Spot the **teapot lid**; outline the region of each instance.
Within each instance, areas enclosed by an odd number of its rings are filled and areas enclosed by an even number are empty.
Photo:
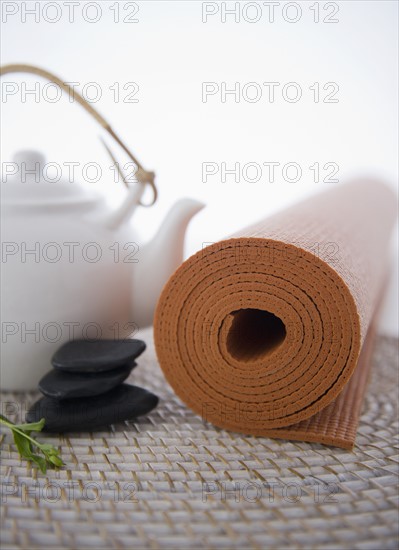
[[[51,180],[49,177],[45,177],[46,169],[46,160],[43,154],[37,151],[31,150],[22,150],[14,154],[12,163],[3,163],[3,170],[1,188],[1,195],[2,203],[23,204],[55,204],[60,203],[67,204],[85,202],[91,202],[98,198],[97,194],[90,192],[81,185],[69,181],[61,180],[60,178]]]

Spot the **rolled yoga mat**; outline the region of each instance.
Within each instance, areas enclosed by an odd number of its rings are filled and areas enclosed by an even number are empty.
[[[396,200],[392,191],[383,184],[365,180],[350,183],[322,193],[205,248],[185,261],[166,284],[159,300],[154,321],[154,335],[158,359],[167,379],[177,394],[191,409],[216,426],[249,434],[316,442],[347,448],[353,447],[368,375],[376,313],[387,278],[389,263],[389,239],[396,216]]]

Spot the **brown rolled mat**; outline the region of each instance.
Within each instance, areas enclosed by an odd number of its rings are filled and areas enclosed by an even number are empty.
[[[396,217],[396,200],[393,192],[383,184],[368,179],[343,185],[310,198],[200,251],[183,263],[166,284],[160,297],[154,320],[154,336],[158,359],[167,379],[177,394],[191,409],[216,426],[249,434],[318,442],[348,448],[353,446],[367,379],[373,332],[373,322],[388,270],[389,239]]]

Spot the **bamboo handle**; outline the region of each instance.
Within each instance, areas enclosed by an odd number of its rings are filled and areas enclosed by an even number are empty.
[[[0,76],[11,73],[28,73],[37,75],[47,80],[56,84],[71,96],[99,123],[119,146],[123,149],[130,159],[136,164],[138,168],[136,176],[140,184],[144,185],[148,184],[152,187],[153,195],[152,202],[148,204],[139,203],[143,206],[150,206],[154,204],[158,195],[155,183],[155,173],[145,170],[141,164],[117,135],[103,116],[99,114],[93,106],[89,103],[77,92],[55,75],[41,68],[32,65],[24,64],[10,64],[8,65],[0,66]],[[123,177],[124,184],[128,185]]]

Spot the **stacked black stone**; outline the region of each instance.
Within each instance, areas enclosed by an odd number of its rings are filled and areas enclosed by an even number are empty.
[[[146,346],[142,340],[133,339],[124,341],[110,340],[80,340],[68,342],[59,349],[52,358],[53,369],[39,381],[39,390],[45,395],[31,407],[26,416],[26,422],[35,422],[45,417],[45,425],[43,431],[51,432],[88,431],[133,418],[149,413],[158,403],[158,397],[145,389],[123,383],[136,365],[135,359],[145,350]]]

